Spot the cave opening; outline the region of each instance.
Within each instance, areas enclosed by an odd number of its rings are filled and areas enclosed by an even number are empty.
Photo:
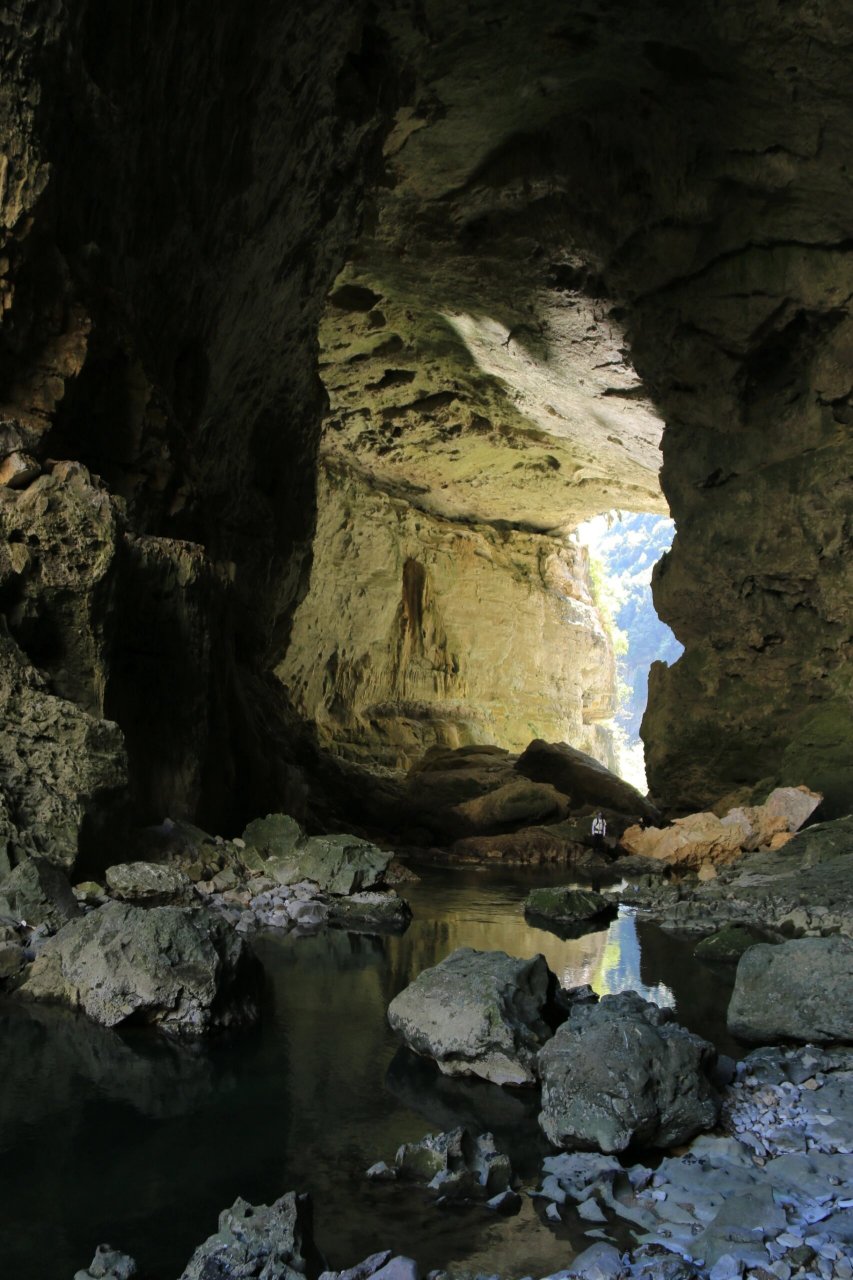
[[[654,606],[652,583],[654,568],[671,547],[676,528],[671,518],[666,515],[614,510],[595,517],[579,526],[574,535],[588,549],[596,600],[612,631],[616,658],[616,692],[613,731],[614,766],[617,773],[645,794],[647,783],[641,725],[647,705],[649,671],[653,662],[673,664],[684,650],[670,628],[659,617]]]

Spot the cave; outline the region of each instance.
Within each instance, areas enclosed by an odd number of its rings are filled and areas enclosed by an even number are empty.
[[[578,529],[613,510],[674,521],[675,538],[653,572],[654,605],[680,650],[652,666],[642,727],[646,784],[630,812],[645,823],[749,811],[781,787],[819,794],[818,821],[842,824],[853,811],[851,643],[853,452],[850,60],[853,20],[834,0],[668,3],[363,0],[347,5],[185,0],[10,0],[0,17],[0,707],[0,878],[46,862],[79,883],[133,858],[146,830],[202,832],[225,847],[266,815],[286,815],[312,837],[364,839],[423,853],[438,846],[500,859],[524,817],[534,861],[554,845],[546,824],[574,820],[529,744],[561,744],[612,770],[617,655]],[[666,993],[667,947],[647,972],[631,962],[635,987]],[[168,1062],[179,1091],[212,1088],[204,1070]],[[610,973],[603,941],[593,956],[571,952],[584,973]],[[489,787],[500,785],[506,804],[485,820]],[[123,1072],[125,1049],[91,1047]],[[498,780],[459,789],[465,769]],[[346,963],[373,953],[362,936]]]

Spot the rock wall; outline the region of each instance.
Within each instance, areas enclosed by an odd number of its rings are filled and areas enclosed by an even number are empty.
[[[569,540],[490,526],[464,524],[419,511],[404,498],[389,495],[347,469],[327,462],[321,470],[314,555],[309,589],[296,613],[288,652],[277,671],[300,715],[317,726],[320,743],[346,758],[363,763],[407,768],[430,746],[490,742],[521,751],[534,736],[566,740],[606,756],[607,734],[595,732],[613,714],[614,660],[611,640],[590,594],[585,550]]]
[[[44,724],[36,687],[95,718],[119,762],[128,753],[137,817],[192,816],[217,828],[273,798],[252,795],[255,776],[267,779],[268,736],[258,717],[258,683],[281,644],[301,586],[314,515],[314,458],[323,399],[313,354],[320,311],[357,220],[365,177],[376,166],[376,140],[386,133],[398,85],[384,32],[367,19],[367,5],[315,7],[308,16],[264,0],[210,7],[195,0],[176,7],[12,0],[0,20],[0,522],[0,603],[15,643],[38,672],[18,687],[14,713]],[[33,817],[41,802],[22,806],[15,781],[19,769],[44,782],[44,806],[53,803],[44,770],[17,734],[15,765],[0,767],[0,789],[8,809]],[[101,749],[89,760],[87,735],[78,736],[80,779],[63,772],[67,813],[80,813],[88,805]],[[73,862],[81,835],[69,820],[57,859]],[[54,851],[54,831],[36,837]],[[63,710],[54,733],[66,735]]]

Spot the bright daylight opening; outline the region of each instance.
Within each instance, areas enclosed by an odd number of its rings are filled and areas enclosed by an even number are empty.
[[[575,532],[576,539],[589,550],[591,576],[598,606],[612,632],[617,661],[617,710],[612,723],[618,773],[644,793],[647,789],[643,744],[638,733],[647,702],[649,666],[658,659],[673,664],[684,650],[668,626],[657,616],[652,597],[651,584],[653,567],[670,548],[675,531],[673,519],[657,514],[610,511],[582,523]]]

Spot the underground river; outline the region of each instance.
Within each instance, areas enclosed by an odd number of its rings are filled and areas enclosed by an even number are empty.
[[[137,1257],[141,1280],[177,1280],[195,1247],[215,1229],[218,1213],[239,1197],[266,1204],[289,1189],[311,1192],[318,1242],[331,1266],[341,1269],[382,1247],[415,1256],[422,1271],[445,1266],[512,1277],[545,1275],[566,1265],[575,1248],[586,1247],[581,1223],[545,1224],[538,1201],[524,1197],[520,1215],[506,1220],[481,1207],[441,1209],[420,1188],[369,1182],[363,1172],[377,1160],[391,1160],[399,1144],[467,1121],[492,1130],[529,1188],[548,1146],[538,1133],[532,1093],[448,1081],[424,1062],[402,1054],[384,1018],[388,1002],[416,975],[462,945],[526,956],[541,951],[565,987],[588,983],[600,994],[632,988],[658,1003],[674,1005],[679,1021],[731,1054],[740,1052],[725,1031],[725,1014],[733,978],[692,959],[694,941],[681,942],[625,911],[605,929],[568,941],[525,922],[520,903],[533,884],[565,882],[565,874],[426,871],[420,883],[401,886],[416,915],[406,935],[385,937],[328,930],[312,936],[262,934],[254,940],[268,975],[265,1016],[260,1030],[241,1040],[203,1050],[188,1050],[142,1032],[119,1035],[68,1013],[47,1008],[0,1006],[0,1068],[4,1082],[0,1118],[0,1252],[6,1274],[33,1274],[44,1280],[70,1280],[103,1240]]]

